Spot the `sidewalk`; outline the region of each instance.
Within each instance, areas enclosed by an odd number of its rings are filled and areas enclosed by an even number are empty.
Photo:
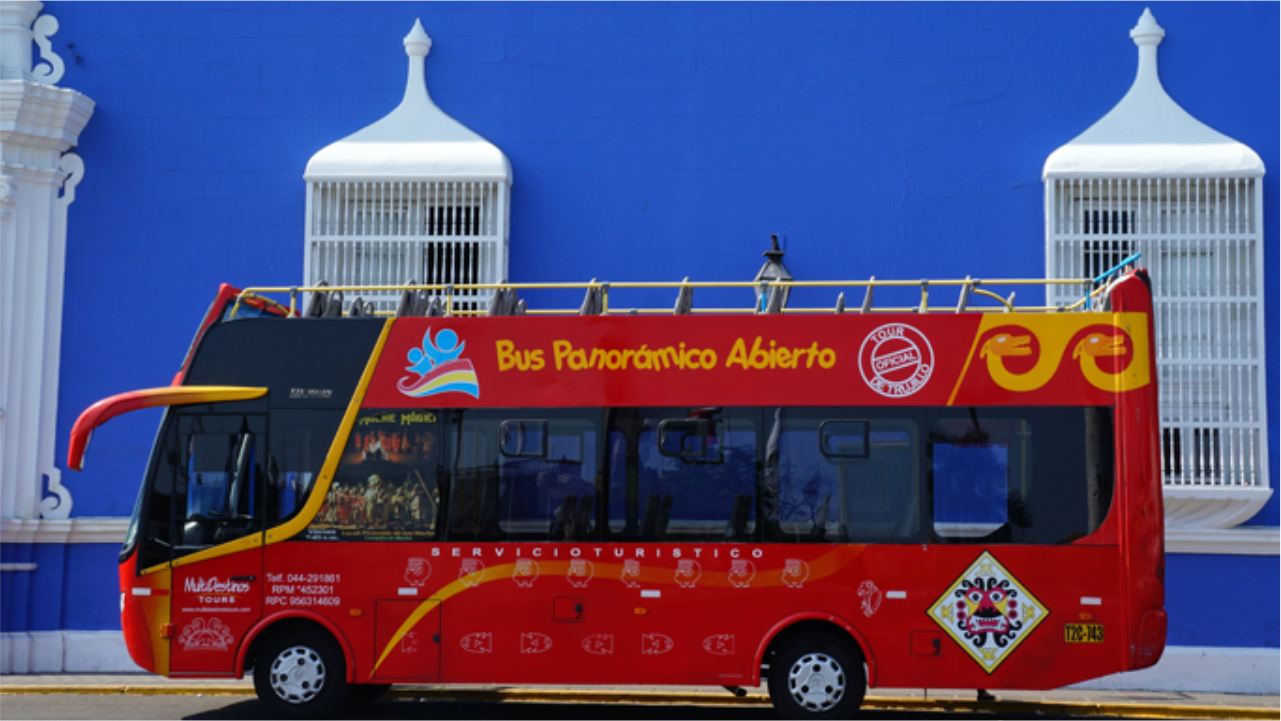
[[[1281,719],[1281,700],[1276,696],[1200,693],[1083,690],[1025,691],[993,691],[996,701],[977,701],[975,691],[902,689],[870,689],[864,704],[866,708],[918,710],[983,710],[1013,714],[1036,713],[1085,716],[1098,715],[1158,718]],[[657,687],[430,685],[396,685],[390,697],[450,700],[486,700],[516,702],[747,705],[769,704],[764,687],[749,689],[741,699],[718,687]],[[156,694],[253,695],[252,679],[167,679],[144,673],[13,675],[0,677],[0,693]]]

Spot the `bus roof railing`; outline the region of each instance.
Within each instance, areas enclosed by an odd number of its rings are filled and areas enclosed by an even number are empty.
[[[1098,277],[1075,279],[1020,279],[900,280],[804,281],[700,281],[612,282],[599,281],[548,283],[438,283],[432,284],[254,287],[242,291],[230,316],[234,318],[242,300],[262,298],[288,308],[290,317],[299,316],[300,294],[362,293],[362,300],[392,301],[405,294],[439,299],[438,313],[447,316],[522,315],[581,315],[590,306],[592,315],[729,314],[764,314],[763,306],[772,305],[782,314],[883,313],[1054,313],[1092,310],[1095,299],[1107,292],[1110,281],[1140,258],[1136,254]],[[1083,295],[1074,302],[1051,306],[1016,306],[1016,293],[1020,288],[1033,287],[1076,286]],[[758,302],[740,307],[697,307],[688,301],[693,291],[702,289],[737,289],[757,291]],[[759,300],[771,293],[824,288],[839,291],[832,306],[779,307]],[[531,291],[568,291],[581,290],[589,297],[577,306],[526,308],[518,294]],[[637,290],[675,290],[676,306],[654,307],[618,304],[613,296]],[[912,304],[898,304],[876,305],[877,290],[919,288],[919,301]],[[931,290],[957,289],[956,303],[931,304]],[[863,290],[861,303],[845,306],[845,291],[854,291]],[[399,314],[391,310],[375,310],[373,315],[388,316]],[[272,300],[271,295],[288,296],[288,302]],[[495,312],[494,305],[504,306]],[[359,314],[370,314],[364,308]]]

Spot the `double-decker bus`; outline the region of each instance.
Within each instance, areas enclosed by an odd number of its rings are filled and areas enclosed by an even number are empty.
[[[815,283],[768,284],[754,309],[696,312],[690,283],[680,283],[676,312],[619,307],[625,284],[588,283],[581,308],[563,313],[528,311],[512,285],[494,289],[488,310],[452,307],[454,288],[406,287],[394,315],[357,300],[346,313],[337,288],[310,288],[309,307],[223,286],[172,385],[110,397],[85,410],[71,434],[68,465],[79,470],[92,429],[116,415],[145,406],[165,408],[120,558],[123,634],[136,664],[168,677],[239,677],[251,671],[260,700],[280,716],[322,716],[347,698],[373,698],[393,684],[478,683],[759,686],[764,681],[780,715],[793,718],[843,717],[857,712],[867,687],[1046,689],[1155,664],[1165,644],[1163,525],[1151,295],[1145,271],[1128,270],[1103,279],[1073,307],[1020,309],[976,281],[955,281],[956,306],[931,306],[950,283],[922,281],[919,305],[880,309],[871,298],[896,284],[870,280],[829,285],[867,293],[862,308],[786,308],[775,293],[812,291]]]

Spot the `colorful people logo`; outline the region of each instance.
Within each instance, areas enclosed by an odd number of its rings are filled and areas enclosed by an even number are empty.
[[[410,365],[405,368],[419,377],[414,381],[409,375],[399,381],[398,388],[403,395],[419,398],[450,392],[460,392],[479,399],[479,383],[471,360],[461,358],[465,345],[453,330],[443,329],[432,339],[431,329],[427,328],[420,347],[411,348],[406,356]]]

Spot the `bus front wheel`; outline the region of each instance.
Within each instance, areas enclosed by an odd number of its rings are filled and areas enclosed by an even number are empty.
[[[293,628],[276,633],[266,640],[260,650],[254,670],[254,681],[256,693],[261,702],[276,716],[298,719],[320,718],[332,712],[342,704],[348,693],[345,664],[342,650],[332,637],[320,630]]]
[[[785,642],[770,663],[768,686],[771,701],[778,714],[785,719],[847,719],[855,716],[862,702],[866,688],[861,655],[850,643],[829,633],[807,632]]]

